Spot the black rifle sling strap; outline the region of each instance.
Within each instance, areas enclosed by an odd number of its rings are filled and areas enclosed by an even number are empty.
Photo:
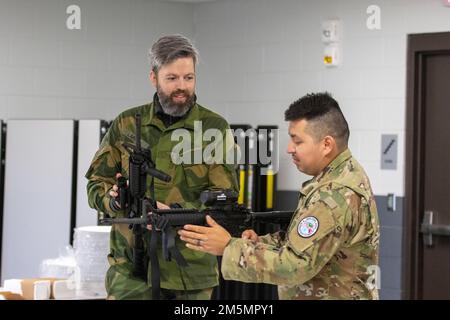
[[[162,231],[162,237],[163,253],[166,261],[171,261],[171,258],[174,258],[178,266],[183,267],[187,267],[188,265],[186,261],[176,246],[175,240],[176,236],[176,233],[173,227],[167,224]]]
[[[158,240],[162,234],[162,245],[163,255],[166,261],[171,261],[172,256],[174,258],[178,266],[183,267],[189,266],[186,261],[176,246],[175,241],[176,233],[173,227],[168,223],[168,219],[164,216],[159,216],[157,220],[152,219],[152,223],[151,238],[149,250],[149,254],[151,263],[152,281],[152,295],[153,299],[160,299],[160,268],[157,254]]]
[[[152,297],[153,300],[160,300],[160,268],[157,253],[159,233],[156,231],[154,226],[152,226],[152,230],[150,232],[150,236],[149,255],[151,267],[151,275]]]
[[[137,226],[133,226],[133,231],[134,235],[135,243],[133,250],[133,254],[134,270],[133,274],[137,277],[143,279],[145,282],[147,279],[147,273],[145,267],[145,254],[143,242],[141,226],[135,225]]]
[[[160,300],[160,268],[157,254],[158,244],[159,232],[156,231],[156,226],[152,224],[152,228],[150,234],[149,256],[151,268],[151,275],[152,297],[153,300]],[[152,176],[150,186],[150,203],[153,208],[157,208],[157,203],[155,199],[154,190],[154,181],[155,177]]]

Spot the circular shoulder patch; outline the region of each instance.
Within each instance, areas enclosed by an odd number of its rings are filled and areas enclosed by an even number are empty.
[[[319,222],[316,217],[310,216],[301,220],[298,226],[297,230],[299,235],[304,238],[308,238],[314,235],[317,231],[319,227]]]

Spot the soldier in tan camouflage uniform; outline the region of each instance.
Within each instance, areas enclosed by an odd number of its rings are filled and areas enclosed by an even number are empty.
[[[298,206],[286,232],[258,236],[253,230],[246,230],[242,235],[242,239],[232,238],[229,233],[208,216],[209,227],[187,225],[179,233],[188,247],[198,251],[222,255],[222,272],[225,279],[247,282],[265,283],[278,285],[279,299],[378,299],[378,292],[374,274],[378,270],[379,222],[374,198],[368,178],[362,167],[353,157],[347,146],[349,135],[348,125],[336,101],[326,93],[308,95],[294,102],[285,113],[286,120],[289,121],[289,134],[291,138],[287,150],[298,170],[314,177],[302,185],[300,192]]]
[[[186,151],[191,158],[191,163],[175,164],[171,156],[174,147],[179,143],[178,139],[173,141],[172,134],[177,129],[184,129],[194,142],[194,129],[200,123],[200,133],[214,127],[228,139],[232,139],[228,123],[220,116],[196,103],[195,88],[195,67],[198,53],[187,38],[177,35],[162,37],[153,45],[150,54],[152,68],[150,79],[156,90],[153,102],[124,111],[113,122],[93,159],[86,176],[89,181],[87,187],[89,203],[91,207],[108,214],[112,217],[124,217],[124,211],[119,206],[116,178],[121,175],[128,178],[128,167],[129,155],[123,146],[124,141],[134,144],[136,128],[134,115],[138,113],[142,115],[141,140],[142,147],[146,149],[150,148],[156,168],[170,175],[173,180],[166,182],[154,179],[155,195],[159,209],[167,209],[170,204],[176,203],[186,208],[199,208],[201,204],[199,200],[200,192],[206,189],[222,188],[238,190],[234,166],[217,162],[194,162],[193,149]],[[209,299],[214,286],[218,285],[218,270],[216,257],[206,253],[193,251],[186,248],[180,240],[176,238],[176,245],[188,263],[188,268],[179,268],[175,261],[165,261],[160,248],[158,254],[161,278],[162,298],[173,299]],[[149,263],[147,282],[133,276],[132,249],[134,240],[132,232],[127,225],[113,225],[110,240],[109,269],[106,276],[106,287],[109,299],[151,299],[151,269]],[[144,237],[148,246],[149,233],[146,229]],[[149,176],[146,183],[149,187],[151,180]],[[200,147],[204,149],[205,143],[201,142]],[[150,196],[148,189],[145,196]],[[230,150],[224,150],[225,155]]]

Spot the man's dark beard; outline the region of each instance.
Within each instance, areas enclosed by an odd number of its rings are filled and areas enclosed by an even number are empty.
[[[157,89],[157,93],[159,100],[161,106],[164,112],[165,113],[171,116],[180,117],[185,115],[195,103],[195,95],[189,95],[188,91],[182,90],[178,90],[174,92],[169,96],[164,94],[160,87],[158,85]],[[187,100],[183,103],[174,103],[172,99],[175,95],[179,95],[180,94],[184,94]]]

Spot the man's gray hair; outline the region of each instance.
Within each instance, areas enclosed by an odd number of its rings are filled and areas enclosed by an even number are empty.
[[[195,66],[198,60],[198,52],[189,39],[179,34],[175,34],[161,37],[154,43],[149,51],[149,58],[151,66],[152,72],[153,70],[156,74],[162,66],[170,63],[179,58],[192,57]]]

